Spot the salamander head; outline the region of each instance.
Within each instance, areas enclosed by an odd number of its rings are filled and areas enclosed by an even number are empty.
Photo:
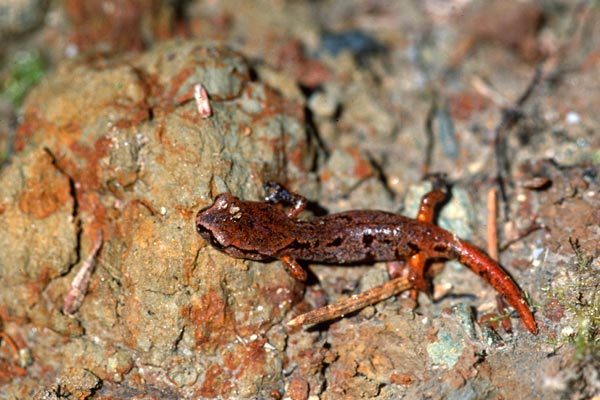
[[[270,258],[280,247],[282,242],[286,242],[286,221],[285,214],[276,206],[266,203],[240,200],[227,192],[218,196],[212,205],[199,211],[195,219],[197,232],[214,247],[234,257],[258,260]]]
[[[238,199],[227,192],[218,196],[212,205],[205,208],[199,211],[195,219],[197,232],[206,240],[214,246],[218,248],[227,247],[230,243],[230,239],[226,233],[234,229],[236,224],[233,218],[238,216],[241,211],[235,204]]]

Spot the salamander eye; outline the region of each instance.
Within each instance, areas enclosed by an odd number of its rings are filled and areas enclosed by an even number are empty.
[[[232,203],[228,211],[231,216],[230,219],[232,221],[240,219],[242,215],[242,212],[239,206],[238,206],[234,203]]]
[[[220,210],[227,209],[229,206],[229,200],[227,195],[225,194],[218,196],[214,203],[214,206],[216,206],[216,208]]]

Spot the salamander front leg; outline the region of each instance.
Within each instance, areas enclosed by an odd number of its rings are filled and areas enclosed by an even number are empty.
[[[307,279],[307,273],[305,269],[294,259],[288,256],[283,256],[282,261],[286,269],[291,276],[295,279],[301,282],[305,282]]]
[[[307,200],[302,196],[296,193],[288,191],[284,186],[272,181],[268,181],[263,186],[266,193],[265,200],[266,202],[276,204],[283,204],[291,207],[287,213],[288,218],[295,218],[304,210],[307,205]]]

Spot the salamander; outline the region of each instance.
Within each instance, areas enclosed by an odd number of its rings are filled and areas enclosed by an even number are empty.
[[[426,276],[426,263],[433,259],[449,259],[456,260],[487,281],[516,311],[529,331],[534,334],[538,333],[537,324],[521,289],[506,271],[485,253],[475,246],[433,223],[435,207],[445,198],[445,193],[440,184],[434,185],[434,189],[423,197],[418,215],[415,219],[393,213],[374,210],[357,210],[332,214],[305,220],[298,219],[298,215],[306,208],[307,200],[299,194],[291,192],[277,183],[269,182],[265,184],[267,195],[264,202],[242,200],[228,193],[218,195],[212,205],[199,211],[195,219],[197,232],[214,247],[232,257],[251,260],[267,261],[280,259],[292,277],[300,281],[306,281],[307,273],[298,261],[332,264],[359,264],[385,261],[408,260],[410,281],[414,291],[430,291],[431,285]]]

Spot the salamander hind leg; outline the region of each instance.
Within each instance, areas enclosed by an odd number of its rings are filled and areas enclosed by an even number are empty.
[[[434,223],[435,212],[437,207],[446,199],[448,192],[448,184],[441,175],[432,175],[430,178],[432,182],[432,189],[422,197],[418,213],[416,219],[422,222]]]
[[[425,253],[420,252],[411,256],[408,261],[409,267],[409,282],[412,284],[413,288],[410,293],[412,300],[417,301],[419,291],[424,292],[429,295],[432,293],[432,286],[431,281],[426,278],[426,263],[427,259]]]
[[[432,189],[422,197],[418,213],[416,219],[421,222],[433,223],[434,221],[436,208],[446,199],[448,185],[441,175],[433,175],[429,178],[432,180]],[[414,289],[411,290],[411,298],[416,302],[418,295],[418,291],[422,291],[429,295],[433,292],[431,283],[426,276],[426,269],[427,255],[421,251],[410,257],[408,261],[409,265],[409,280]]]
[[[408,275],[408,281],[412,287],[410,291],[410,298],[414,301],[416,306],[419,292],[423,292],[428,295],[432,295],[432,285],[426,274],[427,260],[427,255],[421,251],[407,258],[408,266],[405,264],[398,261],[392,261],[387,263],[387,269],[391,280]]]

